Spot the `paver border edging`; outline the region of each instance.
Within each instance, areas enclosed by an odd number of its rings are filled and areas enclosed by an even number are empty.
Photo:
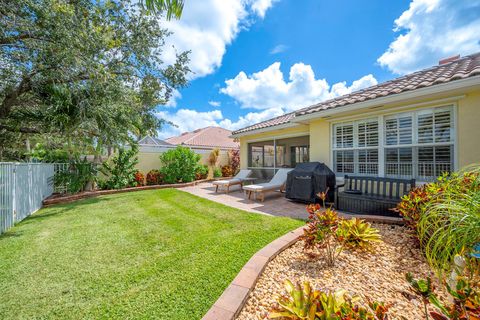
[[[101,190],[89,191],[77,194],[72,195],[55,197],[47,198],[42,201],[43,206],[48,206],[56,204],[61,204],[74,202],[78,200],[90,198],[105,195],[121,193],[140,191],[147,190],[164,189],[173,188],[182,188],[196,185],[200,183],[209,182],[218,180],[229,179],[229,177],[224,178],[223,178],[197,180],[192,182],[186,183],[155,185],[136,187],[127,188],[114,190]]]
[[[249,294],[253,289],[259,277],[260,277],[268,263],[280,253],[295,243],[303,233],[304,225],[294,230],[275,240],[257,252],[244,266],[239,273],[231,283],[204,316],[201,320],[232,320],[237,316],[245,304]]]

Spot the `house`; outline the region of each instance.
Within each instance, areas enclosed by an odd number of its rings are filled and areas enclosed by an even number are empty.
[[[299,162],[318,161],[325,163],[336,173],[337,179],[347,174],[386,177],[416,178],[419,182],[432,180],[443,172],[452,171],[473,163],[480,163],[480,52],[462,58],[458,56],[440,61],[439,65],[391,80],[359,91],[303,108],[287,114],[240,129],[232,133],[232,137],[240,140],[241,168],[251,168],[258,177],[270,178],[278,168],[293,167]]]
[[[179,145],[187,147],[193,150],[197,153],[201,155],[201,162],[207,164],[208,157],[212,150],[218,148],[220,151],[219,162],[219,166],[228,164],[228,151],[239,148],[239,143],[229,136],[233,135],[231,131],[220,127],[210,126],[189,132],[182,133],[181,135],[162,140],[153,137],[147,136],[143,138],[139,141],[139,152],[138,157],[139,161],[137,168],[142,172],[147,172],[153,169],[159,169],[161,165],[159,158],[160,154],[170,149],[175,148]]]

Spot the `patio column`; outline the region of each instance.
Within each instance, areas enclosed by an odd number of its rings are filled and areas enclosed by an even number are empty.
[[[276,138],[273,138],[274,152],[274,161],[273,165],[274,171],[274,176],[276,172],[276,165],[277,153],[276,142]]]

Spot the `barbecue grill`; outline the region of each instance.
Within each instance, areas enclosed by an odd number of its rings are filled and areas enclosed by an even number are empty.
[[[286,198],[297,201],[312,203],[320,200],[315,196],[319,192],[324,192],[328,189],[326,202],[334,202],[334,190],[336,183],[335,175],[333,171],[328,168],[325,164],[318,162],[309,162],[307,163],[299,163],[293,170],[288,173],[286,187]]]

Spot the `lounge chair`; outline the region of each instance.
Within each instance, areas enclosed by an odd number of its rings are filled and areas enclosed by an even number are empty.
[[[266,183],[258,184],[254,184],[243,187],[247,194],[249,200],[253,192],[255,195],[260,194],[260,198],[262,202],[264,201],[266,192],[280,190],[281,192],[284,190],[287,179],[287,173],[293,169],[279,169],[270,182]]]
[[[219,187],[222,187],[226,189],[226,193],[228,194],[231,186],[238,185],[244,186],[243,185],[245,179],[249,177],[252,172],[253,171],[245,169],[239,171],[236,176],[235,176],[231,179],[214,181],[213,183],[216,187],[215,193],[216,192],[218,192]]]

